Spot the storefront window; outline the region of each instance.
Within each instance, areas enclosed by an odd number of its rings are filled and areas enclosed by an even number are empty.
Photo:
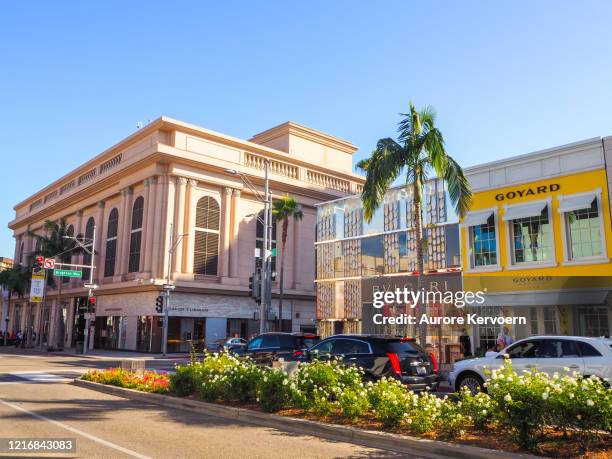
[[[610,336],[611,330],[609,320],[608,309],[604,306],[600,307],[590,306],[582,307],[578,310],[579,326],[579,334],[583,336],[591,336],[595,337],[606,336]]]
[[[558,333],[557,320],[557,311],[555,307],[545,307],[543,311],[544,325],[544,334],[549,335],[554,335]]]
[[[597,203],[597,199],[593,199],[590,207],[576,210],[566,213],[566,220],[568,228],[570,255],[570,259],[576,259],[600,256],[602,255],[602,243],[601,226]]]
[[[362,264],[362,276],[372,276],[384,274],[384,240],[382,235],[379,236],[371,237],[362,239],[361,243],[362,257],[361,256]]]
[[[470,227],[471,261],[472,267],[488,266],[497,264],[497,257],[496,240],[494,215],[492,213],[484,224]]]
[[[535,262],[551,260],[552,256],[552,243],[551,230],[548,213],[548,205],[543,208],[539,215],[516,219],[511,221],[513,248],[513,259],[515,263]]]

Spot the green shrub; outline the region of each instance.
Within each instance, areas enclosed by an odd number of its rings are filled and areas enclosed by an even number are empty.
[[[369,383],[369,401],[372,407],[372,411],[376,419],[380,421],[385,427],[398,427],[408,415],[409,404],[412,402],[414,394],[406,389],[401,383],[394,379],[383,378],[373,384]]]
[[[326,361],[314,361],[309,363],[300,365],[294,377],[299,396],[297,400],[297,405],[305,409],[316,410],[321,408],[315,408],[315,402],[321,406],[323,398],[332,404],[337,402],[341,393],[346,390],[360,390],[364,388],[362,380],[363,370],[354,366],[344,366],[341,361],[336,360]]]
[[[494,413],[497,409],[493,400],[486,392],[479,392],[474,395],[468,388],[463,388],[459,394],[459,400],[457,404],[461,412],[475,428],[482,430],[486,429],[493,421]]]
[[[279,369],[271,369],[265,368],[262,373],[262,377],[259,380],[257,386],[257,400],[261,405],[264,410],[271,412],[280,410],[284,408],[288,408],[293,406],[295,400],[299,398],[297,393],[295,385],[290,379],[286,372]]]
[[[351,389],[346,389],[338,396],[338,404],[344,417],[354,422],[359,418],[364,416],[370,408],[370,404],[367,391],[364,389],[359,390]]]
[[[201,376],[200,365],[197,363],[193,363],[186,365],[177,365],[174,374],[170,375],[170,391],[179,396],[187,396],[195,393],[201,384]]]
[[[262,377],[263,371],[248,359],[227,367],[223,370],[222,374],[225,378],[225,386],[222,395],[223,399],[229,401],[252,402],[256,400],[257,394],[257,386]]]

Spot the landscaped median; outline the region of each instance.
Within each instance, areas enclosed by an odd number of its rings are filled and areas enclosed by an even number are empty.
[[[240,360],[228,354],[210,354],[203,360],[192,359],[189,365],[177,366],[175,375],[159,375],[149,372],[139,375],[119,370],[93,371],[83,376],[83,380],[182,397],[182,403],[173,397],[141,394],[151,400],[191,408],[200,405],[202,412],[214,411],[217,415],[223,410],[232,417],[250,418],[251,422],[278,424],[278,428],[308,426],[306,433],[328,436],[364,443],[367,434],[379,443],[369,445],[398,450],[401,443],[416,454],[448,447],[447,454],[456,457],[485,457],[493,453],[463,445],[473,445],[515,452],[529,452],[560,457],[578,457],[587,453],[605,457],[612,453],[612,390],[595,378],[582,379],[569,374],[550,377],[545,374],[526,372],[517,376],[508,359],[502,369],[492,372],[487,394],[460,393],[458,400],[442,399],[427,393],[415,394],[394,380],[384,379],[374,383],[363,383],[361,370],[355,367],[347,367],[335,361],[300,364],[291,376],[279,369],[260,368],[248,360]],[[233,405],[219,410],[219,406],[199,401]],[[274,412],[284,417],[266,414],[260,411]],[[395,446],[386,446],[391,440]]]

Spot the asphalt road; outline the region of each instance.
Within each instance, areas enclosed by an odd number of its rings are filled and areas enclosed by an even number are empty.
[[[299,435],[270,428],[180,410],[145,404],[69,384],[71,380],[87,369],[117,365],[116,360],[50,355],[20,355],[17,351],[0,349],[0,438],[44,437],[49,438],[76,438],[76,453],[52,454],[33,453],[31,457],[74,457],[97,458],[133,457],[188,458],[272,458],[277,457],[326,458],[407,457],[403,454],[305,435]],[[147,362],[147,368],[172,369],[174,361]],[[29,455],[0,453],[1,457],[20,457]]]

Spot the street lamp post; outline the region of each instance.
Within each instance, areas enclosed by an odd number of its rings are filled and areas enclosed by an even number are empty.
[[[95,263],[96,226],[94,224],[92,238],[90,241],[85,238],[81,240],[73,236],[64,236],[64,238],[73,240],[86,252],[91,255],[89,270],[89,282],[83,285],[88,290],[86,314],[85,315],[85,323],[83,349],[83,354],[87,354],[89,344],[91,323],[90,300],[93,296],[93,292],[98,286],[93,283]],[[57,265],[79,267],[86,267],[81,265],[62,263],[57,263]]]
[[[162,347],[162,355],[166,357],[167,353],[168,328],[170,297],[170,291],[176,287],[171,282],[171,276],[174,252],[178,245],[187,234],[178,235],[175,242],[174,232],[172,223],[170,223],[170,237],[168,255],[168,267],[166,277],[166,283],[161,287],[164,292],[164,309]]]
[[[260,334],[267,331],[267,314],[271,307],[271,265],[270,261],[271,251],[272,205],[271,193],[269,187],[269,168],[270,160],[264,157],[264,194],[262,195],[254,186],[246,174],[232,169],[226,169],[225,172],[239,176],[247,186],[264,205],[263,240],[261,257],[262,259],[261,280],[260,328]]]

